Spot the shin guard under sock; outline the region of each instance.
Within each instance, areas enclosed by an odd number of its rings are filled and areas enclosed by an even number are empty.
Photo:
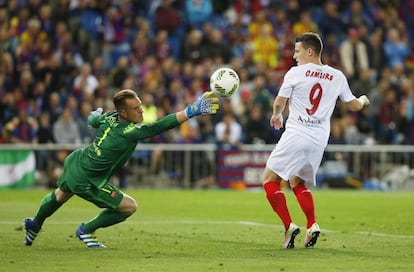
[[[307,221],[307,228],[311,228],[312,224],[316,222],[315,217],[314,203],[312,193],[307,187],[306,185],[301,183],[297,185],[292,189],[304,214],[305,214]]]
[[[40,229],[46,218],[50,216],[57,210],[61,207],[63,203],[58,202],[55,195],[54,191],[44,197],[42,200],[38,211],[34,218],[35,221],[37,225],[38,225]]]
[[[84,224],[84,228],[88,231],[93,232],[97,229],[107,227],[124,221],[131,215],[129,214],[120,212],[116,210],[110,209],[105,209],[97,216],[90,221]]]
[[[291,222],[292,222],[290,214],[287,207],[286,198],[284,193],[281,189],[279,183],[272,181],[273,182],[268,182],[264,185],[264,189],[266,192],[266,196],[268,200],[268,201],[273,209],[277,214],[283,223],[285,227],[286,231],[288,229]]]

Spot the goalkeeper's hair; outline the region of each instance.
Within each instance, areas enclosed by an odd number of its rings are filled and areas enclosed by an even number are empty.
[[[115,94],[113,100],[116,110],[120,110],[125,108],[126,107],[126,103],[125,100],[130,99],[134,99],[138,98],[136,92],[130,89],[125,89],[120,91]]]

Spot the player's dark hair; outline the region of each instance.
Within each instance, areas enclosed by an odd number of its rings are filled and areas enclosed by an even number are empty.
[[[321,38],[320,37],[317,33],[309,32],[296,36],[296,42],[302,42],[302,46],[306,49],[311,48],[313,49],[316,55],[320,56],[323,47]]]
[[[116,110],[124,109],[126,106],[126,101],[124,100],[137,98],[137,95],[135,91],[129,89],[125,89],[120,91],[115,94],[113,100]]]

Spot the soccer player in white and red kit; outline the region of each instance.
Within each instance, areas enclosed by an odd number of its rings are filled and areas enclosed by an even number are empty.
[[[285,125],[285,130],[268,159],[263,177],[263,184],[268,201],[285,226],[285,233],[284,248],[294,248],[295,237],[300,233],[300,228],[293,223],[288,209],[284,193],[280,186],[282,180],[287,181],[295,195],[299,204],[307,219],[307,230],[304,242],[305,247],[314,247],[320,233],[320,229],[316,221],[313,197],[306,184],[306,182],[315,184],[315,176],[321,162],[324,150],[327,145],[330,132],[330,119],[335,107],[338,98],[345,103],[348,109],[352,111],[358,111],[369,104],[369,99],[364,95],[358,98],[353,95],[346,78],[342,72],[327,65],[321,63],[322,41],[317,33],[305,33],[296,37],[294,53],[293,58],[297,61],[297,66],[293,67],[286,73],[281,87],[273,104],[273,114],[270,121],[272,127],[278,130],[283,126],[283,112],[288,101],[289,115]]]

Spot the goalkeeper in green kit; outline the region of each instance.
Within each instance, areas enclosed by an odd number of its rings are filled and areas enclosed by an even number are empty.
[[[134,151],[138,141],[161,133],[177,126],[191,118],[199,115],[216,113],[219,107],[218,102],[218,97],[213,97],[213,92],[205,92],[192,104],[186,106],[184,110],[169,115],[151,124],[143,125],[143,112],[140,99],[133,90],[125,89],[115,94],[113,100],[116,110],[102,114],[102,109],[100,108],[90,113],[88,120],[89,125],[98,129],[96,137],[90,145],[74,151],[65,159],[63,172],[58,181],[58,188],[44,197],[36,214],[33,218],[24,218],[25,240],[25,246],[31,246],[40,231],[45,220],[61,207],[67,200],[76,195],[104,209],[97,216],[86,223],[80,225],[76,231],[76,236],[90,248],[101,248],[106,247],[98,241],[94,233],[97,229],[107,227],[124,221],[136,211],[137,207],[136,201],[130,196],[122,192],[117,188],[108,183],[112,175],[124,165]]]

